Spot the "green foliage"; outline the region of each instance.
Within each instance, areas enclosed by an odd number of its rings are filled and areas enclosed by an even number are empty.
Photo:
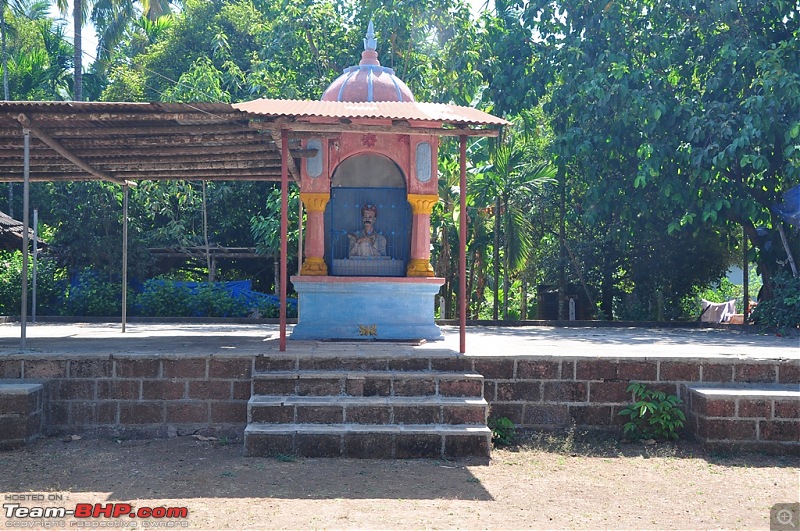
[[[679,407],[683,402],[675,395],[667,395],[662,391],[647,389],[647,386],[641,383],[632,382],[627,388],[627,392],[632,392],[636,401],[617,413],[622,416],[629,416],[630,420],[624,426],[624,435],[633,440],[649,439],[666,440],[678,440],[679,431],[684,425],[685,415]]]
[[[513,445],[516,437],[515,426],[513,422],[506,417],[501,417],[496,419],[490,419],[488,425],[492,432],[492,442],[495,446],[502,447]]]
[[[773,222],[769,207],[779,201],[781,193],[797,183],[800,167],[796,122],[800,112],[800,76],[797,33],[800,26],[795,2],[758,2],[732,1],[703,3],[681,0],[666,5],[650,0],[615,2],[536,0],[526,3],[520,21],[534,36],[535,75],[526,78],[538,95],[550,98],[544,109],[551,115],[556,137],[554,151],[570,182],[566,185],[577,193],[575,210],[613,244],[606,253],[605,285],[610,288],[609,277],[618,269],[612,259],[626,254],[617,242],[637,241],[642,230],[656,234],[711,226],[722,233],[746,230],[766,279],[777,267],[761,255],[766,246],[756,235],[755,226],[770,226]]]
[[[752,320],[757,324],[768,329],[776,330],[780,333],[785,334],[791,331],[797,332],[800,327],[800,279],[783,272],[773,276],[773,298],[759,302],[752,314]]]
[[[89,269],[85,269],[75,276],[64,294],[62,314],[72,316],[103,316],[108,317],[121,315],[122,286],[120,282],[111,282],[101,279],[99,274]]]
[[[136,305],[138,314],[146,316],[161,317],[185,317],[192,316],[192,310],[190,301],[192,296],[191,290],[187,287],[170,280],[150,279],[144,283],[143,291],[137,298]]]
[[[0,315],[18,315],[21,307],[21,291],[22,251],[0,251]],[[58,268],[54,259],[48,257],[39,256],[37,266],[37,315],[48,315],[57,313],[58,302],[61,291],[61,285],[65,275],[63,269]],[[32,285],[33,269],[32,258],[29,264],[29,271],[28,288],[32,293]]]
[[[200,286],[194,293],[190,300],[193,315],[207,317],[246,317],[249,312],[248,305],[243,301],[234,297],[226,290],[222,287],[213,284],[207,285]]]
[[[234,296],[223,287],[217,284],[200,283],[197,288],[192,289],[181,283],[173,280],[154,278],[144,283],[143,291],[136,299],[136,311],[138,315],[160,317],[246,317],[273,318],[279,316],[279,307],[268,299],[251,303]],[[296,309],[289,307],[287,316],[296,316]]]
[[[161,317],[245,317],[249,314],[248,305],[243,301],[232,296],[229,292],[219,285],[211,284],[201,285],[193,290],[182,284],[169,280],[152,279],[145,282],[143,291],[137,298],[138,312],[142,315]]]

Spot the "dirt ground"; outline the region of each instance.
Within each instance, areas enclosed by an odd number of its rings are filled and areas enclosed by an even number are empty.
[[[776,503],[800,502],[800,458],[753,455],[708,455],[689,442],[656,445],[622,444],[610,436],[568,433],[527,435],[517,448],[494,450],[491,462],[419,460],[399,461],[242,457],[240,441],[200,441],[192,437],[141,441],[84,439],[68,442],[54,438],[41,440],[27,448],[0,454],[0,491],[5,506],[0,519],[2,528],[89,527],[143,528],[162,526],[197,529],[455,529],[770,529],[770,508]],[[9,517],[8,504],[73,508],[78,504],[130,503],[134,508],[188,507],[188,517],[175,519],[109,518],[85,519],[44,519]]]

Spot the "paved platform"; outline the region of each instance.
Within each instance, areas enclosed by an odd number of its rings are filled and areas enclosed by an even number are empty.
[[[582,357],[616,359],[624,358],[649,359],[679,358],[686,359],[800,360],[800,339],[780,337],[735,329],[607,327],[495,326],[468,326],[466,355],[472,357],[493,356]],[[20,323],[2,323],[0,327],[0,356],[79,356],[118,355],[152,357],[171,357],[191,354],[236,356],[279,355],[279,328],[277,324],[128,323],[125,334],[118,323],[46,323],[27,324],[26,350],[20,350]],[[429,357],[458,355],[459,341],[458,327],[443,325],[444,340],[417,345],[391,342],[340,342],[288,340],[285,354],[312,354],[321,356],[352,355],[377,356],[407,355],[415,352]]]

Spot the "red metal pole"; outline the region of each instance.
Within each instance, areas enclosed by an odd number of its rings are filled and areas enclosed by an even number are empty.
[[[460,143],[460,205],[459,228],[459,313],[460,335],[460,353],[465,353],[466,349],[466,314],[467,310],[466,297],[466,243],[467,221],[466,196],[466,147],[467,137],[463,135],[459,137]]]
[[[282,152],[281,161],[281,229],[280,258],[280,339],[279,350],[282,352],[286,350],[286,319],[287,297],[287,269],[288,247],[287,241],[288,223],[288,131],[286,130],[281,130],[281,148]]]

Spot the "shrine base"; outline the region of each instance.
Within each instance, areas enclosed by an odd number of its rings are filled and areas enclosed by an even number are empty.
[[[434,298],[445,280],[441,278],[296,276],[291,279],[298,294],[298,322],[291,335],[291,339],[410,340],[424,339],[429,341],[443,339],[441,331],[434,321]]]

